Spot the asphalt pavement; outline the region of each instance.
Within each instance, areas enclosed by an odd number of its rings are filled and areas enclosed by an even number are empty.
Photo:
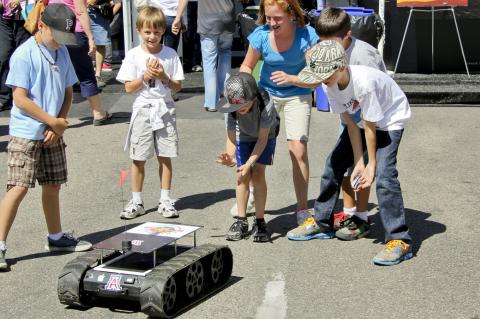
[[[351,242],[343,242],[337,239],[293,242],[286,239],[286,232],[295,225],[295,197],[291,180],[291,166],[283,129],[279,137],[274,166],[267,170],[268,195],[266,220],[272,233],[272,243],[253,243],[251,239],[238,242],[226,242],[224,236],[232,221],[229,211],[234,201],[234,170],[216,165],[214,156],[224,148],[225,138],[224,123],[221,114],[204,112],[203,95],[196,93],[181,93],[177,106],[178,129],[180,138],[180,156],[173,160],[174,172],[172,195],[178,199],[179,223],[204,225],[197,238],[199,243],[228,244],[234,255],[234,267],[231,281],[227,288],[178,316],[183,319],[220,318],[264,319],[275,318],[450,318],[478,319],[480,315],[480,250],[477,245],[480,228],[477,222],[479,210],[478,155],[480,151],[480,107],[459,105],[438,107],[434,105],[414,106],[412,118],[405,131],[398,157],[399,178],[402,186],[408,223],[414,240],[415,258],[394,267],[377,267],[370,260],[382,248],[383,230],[378,217],[375,192],[370,196],[370,211],[374,224],[372,233],[366,238]],[[159,190],[156,160],[147,162],[143,196],[148,214],[127,222],[120,220],[118,216],[130,193],[128,179],[123,190],[119,187],[119,171],[129,168],[130,162],[123,148],[133,97],[119,92],[106,90],[102,97],[103,104],[115,117],[113,124],[99,127],[92,127],[89,105],[76,94],[70,115],[70,128],[65,132],[69,170],[69,182],[61,191],[62,224],[65,230],[72,230],[83,239],[96,242],[119,232],[127,226],[148,221],[169,221],[156,212]],[[7,259],[11,266],[10,271],[0,274],[0,318],[145,318],[144,314],[133,310],[96,307],[81,311],[60,305],[56,293],[57,277],[64,265],[79,254],[50,254],[43,250],[47,233],[41,206],[41,193],[38,186],[30,191],[20,207],[9,237]],[[338,115],[313,111],[309,148],[311,172],[309,190],[310,204],[316,198],[325,158],[335,142],[338,132]],[[0,170],[0,181],[6,181],[8,114],[2,113],[0,119],[0,161],[4,168]]]

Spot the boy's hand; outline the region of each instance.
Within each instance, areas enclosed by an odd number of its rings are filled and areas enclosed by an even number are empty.
[[[238,185],[244,182],[247,178],[249,174],[251,169],[251,165],[247,163],[237,169],[237,183]]]
[[[360,189],[364,189],[368,188],[373,184],[375,177],[375,165],[373,165],[369,163],[364,170],[362,175],[360,179],[360,182],[358,188]]]
[[[220,153],[217,157],[217,158],[216,162],[220,164],[232,167],[236,165],[236,160],[229,154],[225,152],[224,153]]]
[[[55,133],[51,128],[47,127],[44,132],[44,136],[45,136],[43,141],[44,143],[44,145],[49,145],[53,144],[57,142],[59,138],[59,136],[55,134]]]
[[[51,122],[53,123],[49,123],[50,128],[59,136],[62,136],[64,132],[68,127],[68,122],[66,119],[62,118],[56,118]]]
[[[286,72],[280,71],[275,71],[274,73],[273,71],[270,78],[275,84],[280,85],[285,85],[292,84],[292,76],[285,73]]]
[[[362,176],[365,169],[364,163],[363,160],[358,163],[355,166],[353,170],[351,176],[350,181],[351,185],[352,183],[357,176]],[[354,191],[358,191],[361,189],[360,186],[362,182],[362,180],[361,178],[358,184],[357,183],[357,188],[353,189]]]

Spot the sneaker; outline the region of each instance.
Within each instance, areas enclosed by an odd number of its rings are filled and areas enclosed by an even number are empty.
[[[342,224],[345,226],[338,230],[337,230],[335,234],[337,238],[344,240],[353,240],[358,239],[364,237],[370,233],[370,227],[369,223],[358,217],[354,215],[342,222]]]
[[[5,258],[6,250],[0,250],[0,271],[3,271],[7,269],[8,267],[8,265]]]
[[[388,266],[396,265],[405,260],[407,260],[413,257],[413,253],[411,249],[411,245],[406,244],[403,240],[390,240],[385,246],[383,250],[376,255],[373,259],[373,263],[377,265],[381,265]]]
[[[178,212],[177,211],[174,206],[175,201],[170,199],[168,200],[164,200],[159,202],[158,211],[158,213],[162,214],[163,217],[168,218],[175,218],[179,216]]]
[[[192,67],[192,72],[202,72],[203,70],[202,66],[198,65],[196,65]]]
[[[248,198],[246,212],[247,215],[253,212],[255,208],[255,202],[253,194],[251,193]],[[230,214],[235,217],[238,216],[238,212],[237,203],[235,202],[230,211]]]
[[[335,213],[334,216],[333,229],[336,230],[338,230],[344,227],[344,222],[354,215],[350,214],[347,214],[342,211],[343,212]]]
[[[101,78],[101,77],[96,76],[97,87],[100,89],[104,88],[105,86],[106,88],[106,84]]]
[[[305,241],[317,238],[320,239],[331,239],[334,235],[331,229],[327,229],[320,226],[316,223],[313,217],[308,217],[303,224],[292,230],[287,233],[287,238],[291,240],[300,241]]]
[[[123,219],[132,219],[142,215],[145,214],[145,211],[143,203],[135,203],[132,198],[128,203],[120,214],[120,218]]]
[[[110,112],[105,112],[105,116],[103,118],[97,119],[93,119],[93,126],[101,126],[107,124],[111,122],[113,118],[113,114],[108,113]]]
[[[270,241],[270,235],[269,235],[266,222],[264,220],[262,221],[255,220],[253,224],[251,233],[253,237],[253,241],[256,242],[266,242]]]
[[[237,219],[231,226],[226,236],[226,240],[233,241],[237,241],[242,239],[248,237],[248,221],[244,220],[239,220]]]
[[[113,71],[111,65],[107,63],[104,63],[102,66],[101,70],[103,71],[101,72],[111,72]]]
[[[89,242],[80,240],[74,237],[72,233],[63,233],[62,237],[57,240],[53,240],[47,236],[48,242],[45,246],[45,249],[50,252],[59,251],[78,252],[90,250],[92,248],[92,244]]]
[[[303,210],[296,211],[297,226],[298,225],[302,225],[308,218],[314,216],[313,211],[307,209],[303,209]]]

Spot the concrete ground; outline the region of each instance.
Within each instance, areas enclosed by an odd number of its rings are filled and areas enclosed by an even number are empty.
[[[234,266],[231,284],[224,290],[182,314],[177,318],[256,318],[453,318],[478,319],[480,315],[480,251],[477,246],[480,229],[477,223],[480,187],[477,181],[480,127],[480,107],[459,105],[439,108],[430,105],[413,107],[413,117],[405,132],[398,158],[399,177],[403,190],[407,219],[414,241],[415,258],[394,267],[373,266],[370,259],[382,248],[383,232],[378,216],[374,191],[370,199],[374,230],[367,238],[351,242],[343,242],[336,239],[323,241],[293,242],[286,239],[286,232],[294,226],[295,197],[291,180],[291,165],[286,146],[283,129],[279,137],[274,166],[267,172],[269,190],[266,217],[272,236],[272,243],[256,244],[251,239],[232,243],[225,241],[224,236],[232,221],[228,212],[235,200],[233,169],[217,166],[214,156],[224,148],[225,137],[223,120],[220,114],[203,112],[203,96],[199,94],[181,94],[177,109],[180,140],[180,156],[174,160],[173,196],[179,199],[177,206],[180,212],[178,222],[205,225],[198,238],[199,243],[228,244],[234,253]],[[148,163],[144,191],[145,204],[150,213],[135,220],[125,222],[117,218],[124,201],[129,199],[129,180],[122,193],[118,182],[120,169],[129,169],[128,155],[122,150],[129,119],[132,97],[116,92],[102,94],[104,105],[115,114],[114,124],[101,127],[92,127],[88,105],[77,96],[71,112],[70,127],[65,134],[69,164],[69,181],[61,192],[62,220],[65,230],[72,230],[83,239],[95,242],[114,234],[128,225],[149,221],[168,221],[155,212],[159,192],[157,166],[154,160]],[[0,274],[0,318],[145,318],[143,313],[98,307],[80,311],[66,307],[58,302],[56,290],[57,277],[63,266],[79,254],[51,254],[43,251],[46,233],[40,200],[41,190],[37,187],[30,191],[20,208],[8,240],[10,271]],[[335,142],[338,129],[338,117],[332,114],[313,111],[309,148],[311,172],[309,194],[312,204],[319,192],[319,182],[325,158]],[[0,181],[6,181],[8,118],[3,113],[0,122],[0,161],[4,168],[0,170]]]

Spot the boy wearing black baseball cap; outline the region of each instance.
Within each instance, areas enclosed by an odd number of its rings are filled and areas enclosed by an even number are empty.
[[[246,215],[247,202],[249,194],[249,184],[251,180],[255,190],[254,194],[255,200],[255,221],[253,225],[252,232],[254,242],[265,242],[270,240],[264,215],[267,193],[267,187],[265,177],[265,171],[266,165],[272,165],[273,161],[279,122],[278,116],[273,104],[266,92],[257,87],[255,79],[249,73],[241,73],[230,77],[225,84],[224,98],[219,103],[215,109],[226,114],[227,139],[225,151],[218,155],[217,162],[224,165],[237,167],[236,200],[237,198],[238,215],[237,219],[230,228],[227,234],[227,240],[239,240],[248,236],[248,223]]]
[[[91,248],[91,243],[84,241],[80,241],[71,234],[62,232],[60,218],[59,193],[61,185],[67,181],[67,166],[64,141],[62,136],[68,125],[66,118],[72,101],[73,91],[72,87],[77,80],[68,52],[64,44],[74,44],[75,16],[69,8],[62,4],[49,4],[45,10],[38,25],[40,30],[33,36],[16,49],[10,60],[10,70],[6,82],[13,90],[13,104],[9,128],[10,140],[8,146],[8,169],[7,192],[0,203],[0,270],[6,270],[8,266],[5,258],[6,248],[6,239],[19,207],[29,188],[35,187],[36,180],[42,187],[42,202],[49,235],[45,247],[49,251],[83,251]]]

